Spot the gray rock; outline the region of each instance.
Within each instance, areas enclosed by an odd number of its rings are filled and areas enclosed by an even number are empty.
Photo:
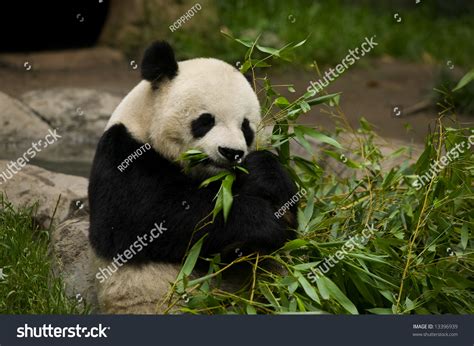
[[[82,140],[86,142],[89,138],[93,141],[98,139],[103,132],[107,122],[115,108],[121,102],[121,97],[115,96],[109,93],[91,89],[77,88],[52,88],[48,89],[31,91],[22,95],[21,100],[43,118],[52,128],[58,128],[58,131],[67,135],[66,141],[73,140],[77,141]]]
[[[56,274],[61,276],[65,285],[66,294],[79,300],[85,299],[88,305],[95,309],[97,305],[97,292],[95,282],[95,273],[92,268],[92,250],[88,240],[89,222],[88,215],[85,216],[69,219],[60,224],[57,228],[53,229],[51,237],[51,244],[53,252],[58,260],[55,267]]]
[[[13,205],[18,207],[27,205],[31,205],[38,202],[36,217],[37,222],[42,226],[48,228],[54,214],[54,220],[53,225],[57,225],[72,216],[78,216],[87,214],[88,207],[87,198],[87,192],[88,180],[84,178],[51,172],[33,165],[28,164],[15,173],[7,167],[8,161],[0,160],[0,192],[6,195],[8,199]]]
[[[48,133],[49,125],[41,119],[30,109],[19,101],[1,92],[0,93],[0,138],[2,138],[2,144],[8,144],[9,141],[22,142],[44,137]]]

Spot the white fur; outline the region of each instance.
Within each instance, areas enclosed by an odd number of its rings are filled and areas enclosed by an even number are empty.
[[[202,58],[179,62],[178,75],[170,81],[166,80],[160,83],[157,90],[152,90],[150,82],[141,81],[122,101],[114,112],[106,128],[118,123],[123,123],[137,140],[150,143],[153,148],[170,160],[176,160],[180,154],[191,148],[201,149],[217,162],[223,160],[217,150],[218,146],[228,147],[244,151],[245,155],[249,152],[241,128],[244,118],[248,119],[252,129],[256,132],[260,116],[260,109],[257,97],[250,85],[243,75],[230,65],[220,60]],[[98,298],[101,311],[105,313],[163,313],[166,307],[159,305],[180,269],[179,265],[153,263],[137,267],[126,265],[120,268],[109,278],[102,283],[98,283]],[[191,135],[191,122],[203,113],[212,113],[215,118],[215,126],[203,137],[197,140]],[[110,263],[101,263],[105,266]]]
[[[180,269],[179,265],[164,263],[151,263],[138,266],[128,265],[126,264],[119,268],[109,277],[101,282],[97,279],[97,296],[100,312],[111,314],[162,314],[168,309],[168,303],[164,300],[172,283],[175,281]],[[94,255],[93,260],[93,265],[95,269],[102,267],[104,268],[110,265],[110,261],[106,261]],[[169,312],[173,312],[176,310],[171,308]]]

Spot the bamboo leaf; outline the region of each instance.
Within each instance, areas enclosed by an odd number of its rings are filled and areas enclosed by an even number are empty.
[[[331,297],[332,298],[338,302],[342,307],[350,313],[353,314],[358,314],[357,308],[355,306],[339,288],[335,283],[328,278],[324,276],[321,276],[320,278]]]

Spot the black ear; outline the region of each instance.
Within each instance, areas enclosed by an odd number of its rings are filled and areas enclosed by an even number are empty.
[[[166,41],[156,41],[145,50],[141,65],[141,74],[143,79],[151,82],[155,87],[159,81],[166,77],[170,80],[177,75],[178,69],[178,65],[176,61],[172,47]]]

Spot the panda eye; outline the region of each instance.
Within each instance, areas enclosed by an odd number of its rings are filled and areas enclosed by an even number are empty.
[[[241,129],[244,135],[244,137],[246,141],[247,146],[249,146],[252,144],[254,137],[254,131],[251,129],[249,121],[246,117],[241,125]]]
[[[196,119],[192,121],[191,125],[191,129],[192,135],[196,138],[200,138],[206,135],[212,128],[215,124],[215,120],[213,115],[208,113],[203,113]]]

